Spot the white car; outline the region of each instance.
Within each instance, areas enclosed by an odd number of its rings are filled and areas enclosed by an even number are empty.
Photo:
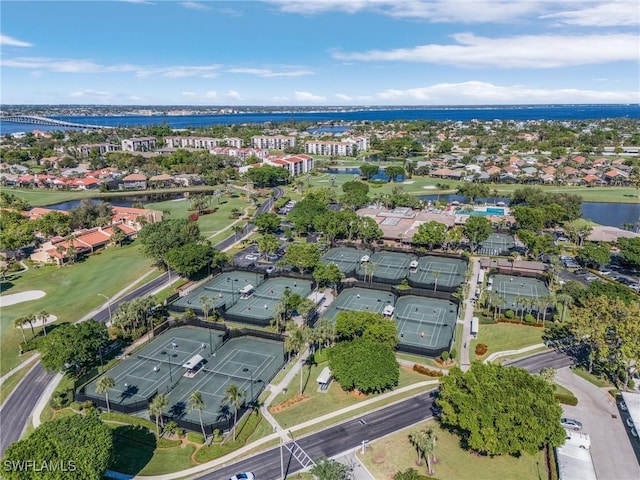
[[[634,428],[636,427],[632,428],[631,428],[630,432],[633,437],[638,438],[638,434],[636,429]]]
[[[626,419],[626,423],[629,428],[634,428],[634,423],[631,417],[629,417]]]
[[[569,418],[561,418],[561,424],[564,428],[569,429],[576,431],[581,430],[583,427],[582,423],[577,420]]]
[[[249,254],[245,256],[245,259],[249,260],[254,261],[259,259],[259,255],[257,254]]]
[[[628,409],[625,402],[623,401],[622,400],[619,404],[620,409],[623,411],[627,411]]]
[[[255,475],[251,472],[241,472],[231,477],[229,480],[255,480]]]
[[[566,439],[565,443],[568,444],[577,446],[584,449],[590,449],[590,436],[586,433],[571,431],[565,428],[566,434]]]

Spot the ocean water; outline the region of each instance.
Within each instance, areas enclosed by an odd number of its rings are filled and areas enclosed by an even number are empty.
[[[615,105],[531,105],[462,107],[458,106],[389,108],[371,110],[269,113],[247,113],[216,115],[160,116],[138,116],[134,115],[112,116],[52,116],[52,118],[80,124],[127,127],[157,125],[165,124],[173,128],[204,127],[209,125],[228,124],[256,124],[288,122],[309,122],[374,121],[422,120],[445,121],[494,120],[580,120],[614,118],[640,118],[640,106],[636,104],[617,104]],[[37,129],[43,131],[60,130],[61,128],[6,122],[0,122],[0,135]]]

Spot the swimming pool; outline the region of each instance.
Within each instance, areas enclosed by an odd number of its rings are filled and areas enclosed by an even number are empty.
[[[486,209],[480,210],[474,210],[470,212],[462,210],[457,210],[456,213],[465,215],[463,214],[474,216],[505,216],[505,209],[501,207],[486,207]]]

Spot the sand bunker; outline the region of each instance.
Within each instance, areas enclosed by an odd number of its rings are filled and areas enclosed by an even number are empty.
[[[39,290],[32,290],[13,294],[5,295],[0,296],[0,307],[5,307],[16,304],[24,302],[38,299],[43,297],[47,294],[43,291]]]

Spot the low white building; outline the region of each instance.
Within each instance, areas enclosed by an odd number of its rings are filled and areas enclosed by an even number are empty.
[[[252,147],[262,149],[283,150],[287,148],[291,148],[295,147],[296,143],[296,136],[287,136],[277,135],[275,136],[253,136],[251,140],[252,140]]]
[[[144,152],[155,149],[157,140],[155,137],[140,137],[136,138],[124,139],[121,143],[122,147],[122,151],[127,152]]]

